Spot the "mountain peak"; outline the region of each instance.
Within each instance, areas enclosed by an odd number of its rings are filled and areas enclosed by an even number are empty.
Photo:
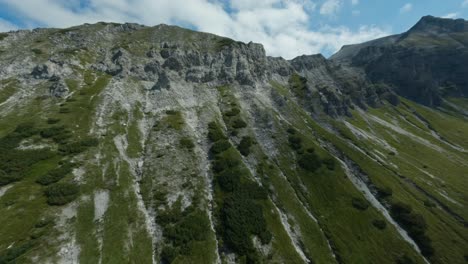
[[[428,15],[423,17],[407,32],[421,32],[439,34],[443,33],[464,32],[468,31],[468,21],[461,19],[457,19],[441,18]]]

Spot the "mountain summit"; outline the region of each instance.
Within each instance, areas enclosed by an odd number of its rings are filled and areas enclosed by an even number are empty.
[[[149,27],[136,24],[96,23],[61,29],[25,30],[0,34],[0,263],[463,263],[467,262],[468,174],[468,119],[467,38],[466,21],[425,17],[408,32],[360,44],[346,46],[329,60],[320,55],[305,55],[289,60],[267,56],[261,44],[240,42],[227,38],[167,25]]]

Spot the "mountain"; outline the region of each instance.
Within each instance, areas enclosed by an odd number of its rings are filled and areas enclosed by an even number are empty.
[[[457,20],[436,18],[431,16],[425,16],[408,31],[402,34],[387,37],[361,44],[345,46],[337,53],[331,57],[331,60],[362,69],[373,83],[384,83],[392,87],[400,95],[428,106],[440,106],[443,102],[445,97],[468,97],[468,80],[465,76],[468,72],[468,67],[465,62],[468,61],[468,22],[462,19]]]
[[[238,42],[228,38],[166,25],[151,27],[134,24],[97,23],[62,29],[36,29],[0,33],[0,263],[466,263],[468,259],[467,207],[468,171],[468,105],[463,60],[466,49],[463,39],[467,32],[465,21],[425,17],[407,33],[344,48],[330,59],[317,55],[304,55],[291,60],[266,56],[261,44]]]

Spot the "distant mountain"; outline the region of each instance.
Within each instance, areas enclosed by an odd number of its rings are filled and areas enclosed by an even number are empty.
[[[331,57],[331,60],[362,69],[373,83],[383,83],[389,85],[400,95],[429,106],[441,106],[444,97],[450,96],[461,97],[468,97],[468,64],[468,22],[462,19],[453,20],[427,16],[422,19],[406,33],[387,37],[361,44],[345,46],[337,53]]]
[[[305,55],[289,60],[267,56],[261,44],[240,42],[227,38],[166,25],[150,27],[135,24],[97,23],[62,29],[39,29],[0,33],[0,263],[393,263],[466,263],[468,256],[468,177],[468,125],[466,21],[425,17],[406,33],[346,47],[329,59],[320,55]]]

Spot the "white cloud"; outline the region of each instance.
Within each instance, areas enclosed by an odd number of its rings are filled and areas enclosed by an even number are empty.
[[[413,7],[414,6],[410,3],[407,3],[400,8],[400,13],[406,13],[411,11]]]
[[[458,17],[459,14],[456,12],[452,13],[450,13],[443,16],[441,17],[444,18],[448,18],[452,19]]]
[[[468,0],[464,0],[461,4],[462,7],[464,8],[468,7]]]
[[[354,7],[354,5],[358,5],[359,4],[359,0],[351,0],[351,3]]]
[[[270,56],[282,56],[289,59],[302,54],[312,54],[322,52],[329,54],[336,51],[343,45],[361,42],[388,35],[389,31],[373,26],[351,30],[346,27],[334,27],[323,26],[314,30],[310,29],[311,19],[309,10],[316,7],[308,0],[263,0],[259,1],[233,0],[229,4],[224,0],[87,0],[87,7],[80,7],[80,0],[0,0],[0,5],[6,5],[13,10],[17,16],[23,19],[22,23],[51,27],[66,27],[86,23],[94,23],[99,21],[128,22],[134,22],[149,25],[153,25],[162,23],[187,25],[197,30],[217,34],[246,42],[251,41],[262,43]],[[330,6],[333,14],[340,7],[341,1],[330,0],[339,4]],[[227,12],[228,8],[235,11]]]
[[[340,0],[326,0],[322,5],[320,9],[320,14],[325,15],[334,15],[340,10],[342,5],[342,1]]]
[[[6,32],[12,30],[16,30],[17,28],[18,27],[13,24],[5,20],[0,18],[0,32]]]

